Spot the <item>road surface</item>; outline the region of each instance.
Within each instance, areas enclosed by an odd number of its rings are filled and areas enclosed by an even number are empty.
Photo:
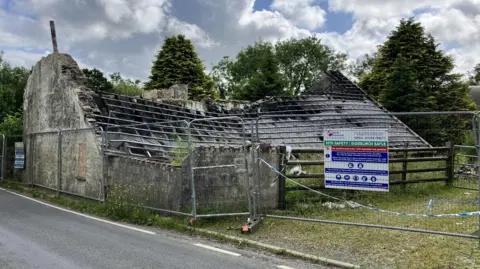
[[[231,246],[196,237],[190,237],[172,232],[133,226],[120,226],[116,223],[90,217],[74,212],[69,212],[40,203],[33,200],[10,193],[0,189],[0,268],[5,269],[59,269],[63,268],[74,269],[99,268],[105,269],[142,268],[194,269],[205,268],[211,269],[240,268],[254,269],[269,268],[299,269],[304,268],[326,268],[296,260],[281,258],[251,250],[238,249]]]

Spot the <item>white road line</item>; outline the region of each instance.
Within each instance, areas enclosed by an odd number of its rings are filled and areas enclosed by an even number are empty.
[[[7,190],[2,188],[0,188],[0,190],[2,190],[11,194],[16,195],[21,197],[35,202],[52,208],[80,216],[90,219],[105,223],[116,226],[136,231],[141,232],[146,234],[155,235],[156,233],[154,232],[126,225],[98,218],[84,214],[70,210],[55,206],[35,199],[30,197],[13,192]]]
[[[295,269],[293,268],[288,266],[282,265],[280,265],[276,266],[281,269]]]
[[[226,254],[234,256],[241,256],[241,254],[233,252],[228,251],[221,249],[213,247],[199,243],[193,245],[204,248],[211,250],[212,250]]]

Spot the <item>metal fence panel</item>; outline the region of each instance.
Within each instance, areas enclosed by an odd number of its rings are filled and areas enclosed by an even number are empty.
[[[251,179],[248,170],[248,158],[245,122],[240,117],[220,117],[194,120],[189,123],[188,151],[189,155],[188,163],[189,169],[188,174],[191,182],[192,198],[192,214],[194,218],[240,215],[250,215],[252,195],[250,187]]]
[[[35,133],[30,136],[31,141],[29,148],[27,151],[27,159],[31,159],[28,169],[30,169],[31,183],[33,185],[55,190],[57,185],[58,167],[59,154],[58,150],[59,136],[59,131],[53,132]]]
[[[112,125],[105,129],[105,166],[107,177],[107,201],[115,203],[124,202],[159,212],[191,216],[192,212],[191,203],[191,195],[187,164],[188,150],[188,123],[184,121],[166,121],[162,122],[123,125]]]
[[[461,156],[453,154],[459,145],[470,144],[473,136],[472,127],[473,112],[441,112],[439,113],[394,113],[384,114],[324,115],[320,114],[312,117],[290,115],[264,116],[258,119],[255,127],[259,143],[269,143],[275,145],[281,145],[280,141],[292,141],[284,143],[285,153],[278,163],[269,162],[270,167],[260,159],[255,173],[257,181],[279,181],[279,206],[283,211],[265,211],[266,216],[281,215],[290,219],[300,218],[333,223],[347,223],[360,226],[372,226],[388,228],[396,227],[426,231],[432,231],[474,238],[478,237],[471,234],[479,229],[477,214],[478,201],[476,192],[457,188],[458,182],[454,176],[456,172],[456,162]],[[323,130],[336,128],[357,128],[364,129],[385,128],[389,129],[390,163],[390,191],[386,193],[331,189],[325,189],[323,182]],[[269,178],[259,175],[274,167],[277,171],[276,175]],[[478,188],[478,180],[472,179],[473,188]],[[261,185],[261,192],[265,192],[265,185]],[[443,214],[454,214],[447,216],[440,216]]]
[[[98,128],[85,128],[87,129],[66,130],[60,131],[56,147],[59,157],[57,160],[57,166],[60,168],[57,173],[57,180],[53,186],[61,192],[72,194],[96,200],[102,200],[104,188],[103,156],[102,151],[103,138],[102,134]]]

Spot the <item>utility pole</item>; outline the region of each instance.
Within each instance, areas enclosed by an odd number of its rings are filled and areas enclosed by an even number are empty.
[[[51,35],[53,47],[53,51],[54,53],[58,53],[58,49],[56,36],[55,23],[52,19],[50,22]]]

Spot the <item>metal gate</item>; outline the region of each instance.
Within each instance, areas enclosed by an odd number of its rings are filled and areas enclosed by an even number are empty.
[[[217,118],[196,119],[189,122],[188,127],[188,153],[189,159],[188,170],[191,192],[192,219],[209,217],[250,215],[251,202],[250,179],[248,171],[248,161],[246,135],[243,119],[236,117],[219,117]]]

